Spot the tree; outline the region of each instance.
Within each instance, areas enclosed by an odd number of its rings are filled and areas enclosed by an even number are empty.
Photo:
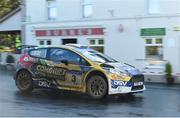
[[[0,0],[0,18],[1,18],[10,12],[18,7],[19,7],[20,3],[20,0]],[[16,37],[20,35],[16,33],[13,34],[9,33],[5,33],[1,32],[0,35],[0,47],[4,46],[11,47],[15,47],[16,42],[14,41],[16,41]]]
[[[19,7],[20,3],[20,0],[0,0],[0,19],[2,17],[16,8]]]

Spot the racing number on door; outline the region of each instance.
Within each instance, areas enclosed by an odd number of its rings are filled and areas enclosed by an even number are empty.
[[[78,78],[74,75],[72,75],[71,80],[75,85],[76,83],[76,79]]]
[[[67,73],[66,74],[66,80],[67,84],[74,86],[78,86],[81,85],[82,81],[82,74],[79,72],[72,71]]]

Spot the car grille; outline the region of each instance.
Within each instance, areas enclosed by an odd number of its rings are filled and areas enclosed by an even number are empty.
[[[143,89],[143,85],[139,86],[133,86],[131,90],[133,91],[134,90],[139,90]]]
[[[134,82],[132,83],[137,82],[144,82],[144,75],[136,75],[132,77],[130,81],[130,82]]]

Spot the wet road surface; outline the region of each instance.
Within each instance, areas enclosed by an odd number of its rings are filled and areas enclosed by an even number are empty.
[[[180,85],[169,86],[165,85],[157,84],[146,84],[147,89],[144,93],[138,94],[133,97],[123,96],[111,96],[102,101],[96,101],[91,99],[86,95],[80,93],[72,92],[68,92],[60,91],[59,93],[45,90],[35,90],[32,94],[26,95],[21,94],[16,87],[13,78],[13,73],[0,69],[0,111],[0,116],[10,117],[12,116],[19,117],[23,116],[24,117],[38,117],[38,116],[42,117],[65,116],[72,117],[77,116],[77,117],[81,116],[82,117],[86,116],[90,117],[117,116],[135,116],[139,117],[142,116],[146,117],[153,116],[163,116],[161,117],[170,116],[180,116]]]

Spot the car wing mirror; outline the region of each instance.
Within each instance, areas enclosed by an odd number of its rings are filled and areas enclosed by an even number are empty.
[[[61,64],[62,63],[66,65],[68,65],[68,60],[61,60]]]

